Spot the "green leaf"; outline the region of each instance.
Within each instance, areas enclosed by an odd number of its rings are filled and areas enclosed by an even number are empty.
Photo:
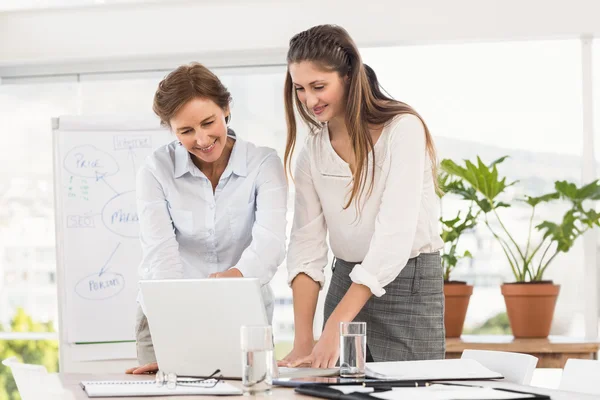
[[[507,156],[504,156],[498,159],[493,161],[493,162],[489,164],[489,168],[493,168],[496,165],[502,163],[505,159],[509,158],[508,154]]]
[[[454,219],[450,220],[440,220],[444,225],[450,228],[454,227],[460,220],[460,211],[459,214]]]
[[[470,185],[475,186],[477,185],[477,181],[472,179],[468,174],[467,170],[461,166],[460,166],[453,161],[448,159],[445,159],[440,162],[440,166],[442,170],[451,175],[455,176],[468,182]]]
[[[440,190],[437,195],[441,198],[448,192],[447,185],[450,178],[450,175],[442,171],[438,174],[438,187]]]
[[[582,217],[580,217],[581,222],[589,229],[589,228],[593,228],[595,226],[600,226],[600,213],[596,212],[595,209],[589,209],[591,210],[584,211]]]
[[[453,255],[447,254],[443,254],[442,257],[443,260],[447,266],[451,267],[455,267],[458,261],[458,259]],[[453,268],[448,268],[451,269]]]
[[[561,195],[557,192],[553,192],[537,197],[526,196],[525,202],[530,205],[534,207],[543,202],[548,202],[552,200],[559,199]]]
[[[555,188],[561,197],[574,203],[580,203],[586,200],[600,200],[600,185],[597,180],[592,182],[579,188],[572,182],[562,181],[555,181]]]
[[[452,230],[447,230],[449,231],[443,231],[441,236],[444,243],[451,243],[457,240],[459,235],[456,231]]]
[[[567,252],[572,246],[575,240],[580,234],[575,225],[576,219],[572,212],[567,212],[563,218],[564,219],[560,225],[550,221],[545,221],[536,226],[538,230],[544,233],[542,238],[550,237],[552,241],[556,242],[557,246],[557,251],[562,252]]]
[[[489,213],[493,208],[489,201],[486,199],[479,199],[475,202],[484,213]]]
[[[499,194],[503,193],[506,188],[517,182],[506,184],[506,178],[499,179],[496,166],[506,159],[506,156],[496,160],[489,166],[484,163],[479,156],[477,158],[477,165],[469,160],[465,160],[465,166],[460,166],[453,161],[448,159],[443,160],[440,164],[442,170],[449,174],[461,179],[472,187],[477,192],[484,196],[488,203],[478,202],[484,212],[488,212],[495,207],[494,200]],[[470,200],[476,201],[474,198]]]
[[[469,207],[467,213],[463,216],[460,210],[454,218],[445,220],[440,217],[440,222],[442,222],[442,232],[441,237],[445,244],[444,250],[442,256],[442,265],[444,269],[444,278],[449,279],[450,273],[456,266],[459,260],[465,257],[471,257],[471,253],[467,251],[462,255],[456,254],[456,249],[460,236],[465,232],[472,229],[476,226],[479,213],[473,213],[473,208]]]

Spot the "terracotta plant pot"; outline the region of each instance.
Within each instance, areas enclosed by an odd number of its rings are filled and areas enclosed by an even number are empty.
[[[560,286],[554,284],[550,281],[542,281],[544,282],[526,283],[516,283],[502,284],[501,291],[504,297],[508,316],[514,337],[519,338],[545,337],[549,334]]]
[[[462,333],[464,323],[469,301],[473,291],[473,286],[462,282],[447,281],[444,284],[445,305],[444,312],[444,320],[446,336],[448,338],[460,337]]]

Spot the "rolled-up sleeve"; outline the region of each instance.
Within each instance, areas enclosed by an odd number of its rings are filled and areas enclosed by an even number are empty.
[[[162,186],[148,166],[144,166],[138,171],[136,185],[136,195],[140,232],[140,239],[142,250],[142,262],[140,268],[140,278],[145,279],[175,279],[183,277],[183,268],[179,252],[179,245],[176,239],[173,223],[168,210],[168,203]]]
[[[355,266],[350,275],[353,282],[367,286],[375,296],[381,296],[386,293],[384,287],[396,278],[409,260],[417,229],[423,186],[425,166],[427,158],[424,126],[418,117],[407,115],[399,120],[391,133],[388,152],[391,159],[390,169],[387,176],[379,211],[376,218],[374,231],[368,251],[362,263]]]
[[[324,269],[327,264],[328,247],[326,243],[327,226],[319,197],[316,191],[312,180],[310,159],[306,145],[299,154],[295,170],[295,196],[294,219],[292,229],[287,261],[288,277],[288,284],[291,285],[293,280],[298,274],[303,273],[307,275],[322,287],[325,283]]]
[[[285,258],[286,234],[286,221],[288,188],[282,163],[274,151],[266,157],[259,170],[256,183],[256,217],[252,229],[252,239],[250,244],[243,252],[239,261],[235,266],[246,277],[259,278],[260,284],[265,285],[270,281]]]

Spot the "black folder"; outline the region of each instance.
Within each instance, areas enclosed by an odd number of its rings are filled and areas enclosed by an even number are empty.
[[[371,393],[392,390],[392,386],[384,386],[374,387],[374,392],[368,393],[363,393],[357,392],[345,394],[342,392],[327,385],[319,384],[307,384],[295,388],[295,392],[310,396],[327,399],[344,400],[372,400],[379,399],[371,395]],[[518,399],[528,400],[532,399],[539,400],[551,400],[550,396],[528,392],[511,390],[502,388],[491,388],[494,390],[524,395],[522,397],[518,397],[513,400],[520,400]],[[456,384],[440,382],[434,384],[449,385],[482,387],[478,385]],[[402,387],[415,387],[415,386],[403,384]],[[425,385],[420,385],[416,387],[425,387]]]

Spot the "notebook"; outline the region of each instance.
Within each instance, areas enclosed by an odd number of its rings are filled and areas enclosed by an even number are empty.
[[[205,383],[198,383],[193,386],[178,386],[174,389],[170,389],[165,386],[158,387],[154,380],[132,380],[128,381],[84,381],[79,384],[90,398],[126,397],[135,396],[156,396],[179,395],[242,395],[243,391],[224,381],[219,381],[215,386],[214,381]]]

